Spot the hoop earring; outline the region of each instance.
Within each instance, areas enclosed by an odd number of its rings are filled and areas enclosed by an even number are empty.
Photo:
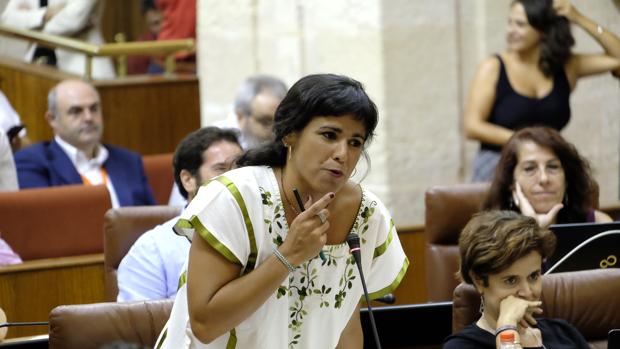
[[[482,294],[480,297],[480,302],[479,313],[482,314],[483,314],[484,310],[484,298]]]
[[[287,150],[287,158],[289,162],[292,158],[292,146],[289,144],[284,145],[286,146]]]

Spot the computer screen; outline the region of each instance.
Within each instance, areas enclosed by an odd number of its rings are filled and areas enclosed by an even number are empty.
[[[557,245],[555,253],[548,259],[546,265],[548,269],[547,272],[562,272],[603,268],[620,268],[620,222],[612,222],[610,223],[586,223],[564,224],[551,225],[549,230],[553,231],[557,239]]]

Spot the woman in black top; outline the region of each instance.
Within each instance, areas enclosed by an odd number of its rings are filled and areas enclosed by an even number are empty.
[[[508,23],[507,50],[495,56],[485,59],[479,66],[472,82],[465,112],[464,124],[467,137],[481,142],[481,148],[474,162],[474,181],[489,181],[499,157],[499,151],[515,130],[524,127],[538,125],[548,126],[560,131],[570,120],[569,97],[579,78],[590,75],[611,72],[620,77],[620,38],[582,14],[567,0],[514,0],[511,5]],[[571,22],[583,29],[602,46],[605,52],[598,54],[575,54],[570,51],[574,41],[570,29]]]
[[[556,349],[565,348],[588,349],[589,347],[582,335],[572,326],[565,321],[557,319],[534,318],[534,315],[542,313],[541,303],[542,282],[541,267],[543,259],[552,254],[555,247],[555,236],[549,230],[540,227],[533,218],[520,215],[512,211],[488,211],[477,214],[466,226],[459,239],[459,245],[461,260],[460,276],[466,283],[473,284],[481,296],[481,309],[482,315],[478,321],[446,339],[443,349],[500,348],[499,334],[506,331],[514,332],[515,342],[524,348],[537,348]]]

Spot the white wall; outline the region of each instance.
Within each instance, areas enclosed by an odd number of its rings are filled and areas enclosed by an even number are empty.
[[[290,84],[302,76],[313,72],[331,72],[349,75],[363,82],[380,110],[378,136],[370,148],[372,171],[364,182],[383,199],[391,210],[398,225],[423,224],[423,192],[432,185],[467,181],[477,144],[463,139],[461,117],[469,83],[480,59],[504,49],[505,26],[510,0],[453,0],[449,1],[411,0],[317,0],[313,1],[291,0],[199,0],[199,26],[198,31],[203,125],[225,117],[238,84],[249,74],[267,73],[279,76]],[[571,98],[573,117],[563,134],[591,161],[601,188],[602,205],[617,202],[620,122],[620,83],[608,75],[582,80]],[[620,0],[574,0],[576,6],[600,24],[620,35]],[[576,51],[601,52],[600,48],[580,30],[575,29]]]

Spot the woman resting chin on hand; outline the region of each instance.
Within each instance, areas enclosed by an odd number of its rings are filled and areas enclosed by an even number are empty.
[[[542,313],[541,303],[542,283],[541,267],[544,258],[551,255],[555,247],[555,237],[552,232],[539,226],[534,218],[524,216],[512,211],[487,211],[475,215],[466,226],[460,236],[459,245],[461,264],[459,274],[463,281],[474,286],[481,297],[481,316],[479,320],[446,339],[443,349],[487,349],[500,348],[500,334],[504,332],[514,332],[515,343],[524,348],[570,348],[585,349],[590,348],[582,335],[570,324],[560,319],[534,318]]]
[[[487,197],[483,205],[484,209],[493,209],[512,210],[535,219],[541,227],[547,227],[551,224],[594,222],[609,222],[613,220],[604,213],[593,209],[596,185],[591,173],[588,161],[579,154],[574,146],[562,138],[558,131],[547,127],[528,127],[515,132],[504,147]]]

